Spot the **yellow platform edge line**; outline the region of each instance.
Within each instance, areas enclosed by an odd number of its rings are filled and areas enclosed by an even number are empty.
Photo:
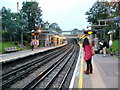
[[[82,54],[80,66],[80,73],[78,86],[78,90],[82,90],[83,82],[83,52]],[[82,46],[80,44],[81,50],[82,48]],[[82,52],[82,50],[80,51]]]

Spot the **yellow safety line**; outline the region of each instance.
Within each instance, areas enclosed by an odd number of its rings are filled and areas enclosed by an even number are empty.
[[[80,70],[80,74],[78,87],[79,90],[82,90],[83,82],[83,52],[82,54],[82,58],[81,56],[82,60],[81,58]],[[81,51],[82,53],[82,50]]]

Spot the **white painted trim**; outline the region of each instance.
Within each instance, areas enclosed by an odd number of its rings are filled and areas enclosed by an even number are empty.
[[[73,88],[74,84],[76,73],[77,72],[78,66],[80,62],[80,54],[82,50],[81,50],[81,47],[80,48],[79,56],[78,56],[77,64],[76,64],[75,70],[74,70],[73,76],[72,76],[72,79],[71,79],[70,86],[69,86],[69,89]],[[80,46],[80,45],[79,45]]]

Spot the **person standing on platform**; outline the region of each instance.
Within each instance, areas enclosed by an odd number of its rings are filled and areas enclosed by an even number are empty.
[[[34,46],[34,45],[35,44],[31,43],[31,48],[33,52]]]
[[[87,71],[86,69],[85,74],[89,74],[89,70],[92,75],[93,69],[92,64],[91,59],[92,61],[92,52],[91,51],[93,48],[92,44],[89,42],[88,38],[85,38],[83,41],[84,55],[84,60],[86,61],[87,67]]]
[[[99,43],[98,54],[102,53],[100,52],[103,51],[103,44],[101,40]]]
[[[103,55],[106,56],[106,50],[108,46],[106,41],[103,39],[102,38],[103,46]]]
[[[112,45],[113,43],[111,39],[109,41],[109,45],[111,57],[113,55],[112,50]]]

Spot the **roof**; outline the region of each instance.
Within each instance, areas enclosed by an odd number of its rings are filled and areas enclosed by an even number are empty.
[[[98,22],[105,21],[120,21],[120,17],[114,17],[116,18],[105,19],[97,20]]]

